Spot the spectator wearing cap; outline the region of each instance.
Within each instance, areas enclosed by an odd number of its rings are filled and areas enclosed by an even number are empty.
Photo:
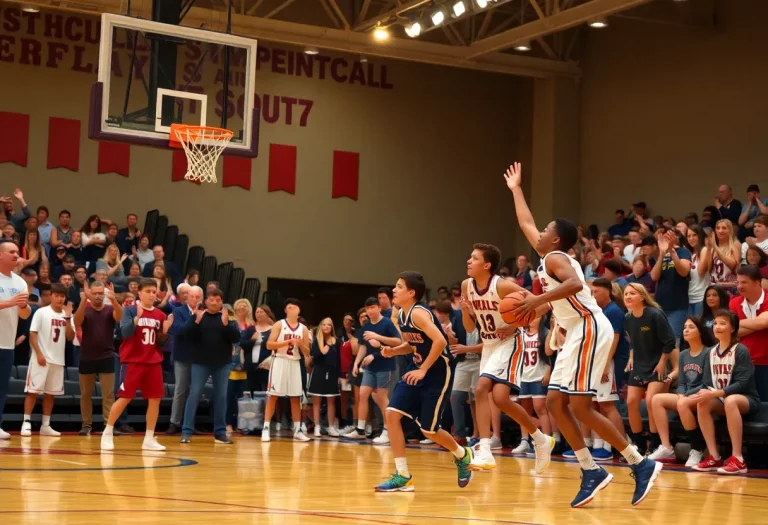
[[[75,256],[66,253],[66,248],[58,247],[56,250],[56,255],[54,259],[54,262],[51,267],[51,278],[54,282],[58,282],[62,274],[67,273],[73,273],[75,270]]]
[[[737,228],[739,225],[739,219],[742,212],[742,203],[734,198],[732,188],[728,185],[724,184],[719,187],[717,196],[716,194],[713,204],[718,211],[722,219],[729,219]]]
[[[650,231],[654,231],[655,225],[654,220],[648,215],[647,206],[644,201],[639,201],[639,202],[632,204],[632,213],[631,217],[641,230],[644,227]]]
[[[627,218],[623,209],[617,209],[615,212],[615,224],[614,224],[608,228],[608,232],[612,237],[619,236],[623,237],[627,236],[632,226],[632,221]]]
[[[679,344],[688,310],[689,303],[688,290],[690,278],[691,262],[691,254],[689,250],[683,247],[679,232],[665,228],[657,233],[658,257],[652,264],[651,276],[657,284],[655,299],[664,311],[676,337]]]
[[[759,185],[753,184],[747,187],[747,201],[742,205],[741,214],[738,219],[739,229],[739,239],[743,242],[746,238],[754,235],[753,228],[755,220],[761,215],[768,215],[768,198],[761,198]]]
[[[749,351],[752,361],[755,366],[755,381],[761,401],[768,402],[768,302],[765,291],[762,287],[760,270],[755,266],[749,265],[737,269],[737,288],[740,295],[730,300],[729,309],[739,318],[739,328],[738,335],[741,343],[746,346]]]

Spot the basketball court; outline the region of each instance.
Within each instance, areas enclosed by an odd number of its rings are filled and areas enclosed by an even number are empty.
[[[768,503],[768,472],[730,478],[665,468],[648,500],[635,509],[629,504],[634,484],[626,467],[616,464],[609,467],[616,480],[587,507],[574,511],[568,505],[578,489],[579,465],[556,460],[541,477],[532,476],[533,459],[500,457],[495,471],[477,474],[466,489],[456,487],[456,472],[449,455],[432,447],[411,447],[408,452],[416,489],[413,493],[374,494],[373,486],[386,478],[393,466],[390,448],[333,440],[297,443],[285,438],[262,444],[258,438],[236,438],[234,446],[213,445],[211,436],[196,437],[191,444],[181,445],[176,438],[159,438],[168,451],[160,453],[140,453],[141,437],[117,437],[115,453],[99,453],[99,435],[87,437],[25,438],[0,443],[0,513],[4,524],[41,523],[180,523],[208,523],[225,520],[229,523],[312,524],[338,523],[435,525],[450,524],[642,524],[675,523],[680,525],[714,523],[763,524]]]

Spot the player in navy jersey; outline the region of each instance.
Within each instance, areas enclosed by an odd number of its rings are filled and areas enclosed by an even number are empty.
[[[143,398],[148,400],[146,420],[146,433],[142,449],[147,450],[161,451],[166,449],[154,439],[154,431],[158,416],[160,400],[164,394],[162,366],[163,354],[161,343],[166,339],[168,330],[173,322],[173,314],[167,317],[160,309],[154,307],[157,296],[157,284],[153,278],[142,278],[139,284],[139,299],[134,306],[128,306],[124,308],[120,326],[122,341],[120,347],[120,361],[126,365],[123,380],[117,392],[117,399],[113,405],[101,439],[101,450],[106,451],[114,450],[113,437],[113,428],[116,421],[136,394],[140,390]]]
[[[396,472],[385,482],[375,487],[375,492],[410,492],[414,490],[413,479],[408,470],[405,454],[406,443],[401,424],[402,416],[408,417],[417,423],[426,437],[452,452],[458,472],[458,485],[463,488],[472,480],[472,473],[469,468],[473,453],[470,448],[460,446],[449,432],[440,428],[442,414],[451,392],[455,362],[448,348],[447,339],[439,323],[431,311],[419,303],[426,289],[423,276],[417,272],[408,271],[400,274],[393,292],[394,303],[400,308],[399,325],[404,343],[394,348],[384,347],[381,351],[382,357],[413,354],[413,362],[396,386],[390,400],[386,415],[390,444],[395,457]]]

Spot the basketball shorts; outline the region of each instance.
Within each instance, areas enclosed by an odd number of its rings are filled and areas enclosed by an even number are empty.
[[[479,378],[480,370],[480,360],[476,359],[471,360],[466,360],[457,364],[455,368],[455,373],[452,391],[461,392],[473,392]]]
[[[133,363],[126,363],[124,367],[123,380],[117,392],[116,397],[132,399],[136,397],[140,394],[143,399],[158,399],[165,396],[165,389],[163,381],[163,376],[162,363],[145,364]]]
[[[419,426],[424,433],[434,433],[439,430],[444,410],[450,399],[454,374],[452,367],[448,365],[448,360],[443,358],[446,364],[433,371],[434,365],[426,375],[424,379],[415,385],[409,385],[402,379],[397,383],[391,396],[387,410],[398,412],[411,419]]]
[[[273,361],[270,371],[269,382],[267,390],[267,395],[281,397],[301,397],[303,393],[302,378],[302,371],[300,361],[277,357]]]
[[[41,394],[40,393],[57,396],[64,394],[64,366],[47,363],[45,366],[40,366],[36,358],[34,352],[31,357],[26,380],[25,392],[30,393]]]
[[[609,367],[608,381],[603,384],[602,379],[596,386],[597,393],[595,399],[598,403],[619,401],[618,387],[616,380],[616,376],[614,370],[614,364],[611,360]]]
[[[535,381],[527,382],[521,382],[519,393],[517,397],[520,399],[533,398],[546,398],[547,392],[547,387],[544,386],[541,381]]]
[[[657,382],[661,382],[656,372],[650,371],[644,371],[637,369],[633,369],[628,372],[628,377],[627,382],[628,386],[644,388],[647,388],[650,383]]]
[[[550,377],[549,390],[557,390],[570,395],[597,395],[597,389],[601,382],[602,374],[609,357],[614,334],[610,321],[601,314],[584,317],[567,330],[566,338],[559,353]]]
[[[481,356],[480,377],[485,377],[496,383],[502,383],[511,387],[513,395],[518,392],[523,370],[523,362],[524,346],[522,342],[522,337],[518,332],[518,335],[498,342],[484,344]]]
[[[369,387],[375,390],[380,389],[388,389],[395,375],[394,371],[379,371],[373,372],[366,368],[362,372],[362,377],[361,387]]]

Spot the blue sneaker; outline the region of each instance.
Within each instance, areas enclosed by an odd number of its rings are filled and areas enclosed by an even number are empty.
[[[647,458],[645,458],[640,464],[630,466],[632,470],[631,475],[635,480],[636,485],[632,501],[632,506],[637,505],[645,499],[648,493],[653,486],[655,480],[663,468],[663,464]]]
[[[398,472],[396,472],[385,482],[375,487],[375,492],[413,492],[414,488],[412,476],[407,478],[403,476]]]
[[[601,447],[602,448],[597,449],[592,453],[593,459],[597,462],[610,462],[613,460],[613,456],[612,452],[605,449]]]
[[[472,449],[468,447],[464,447],[465,451],[465,456],[461,459],[453,458],[458,471],[458,486],[462,488],[466,487],[472,479],[473,473],[469,468],[473,457]]]
[[[571,503],[572,508],[578,508],[587,505],[594,498],[597,493],[608,485],[614,477],[602,467],[594,470],[582,470],[581,487],[576,497]]]
[[[475,447],[479,442],[480,441],[479,438],[473,438],[469,439],[467,446],[471,448]]]
[[[576,457],[575,453],[572,448],[571,450],[570,448],[563,452],[562,457],[568,459],[575,459]]]

